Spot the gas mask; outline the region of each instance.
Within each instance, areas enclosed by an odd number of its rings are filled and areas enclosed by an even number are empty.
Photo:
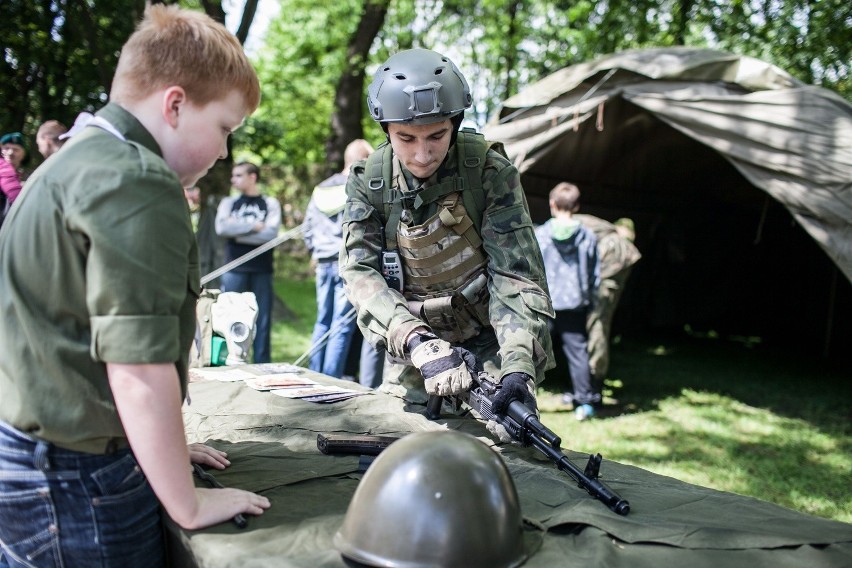
[[[258,307],[254,293],[248,292],[224,292],[219,295],[216,301],[211,307],[213,331],[225,338],[228,351],[226,362],[227,365],[243,364],[247,362],[248,355],[255,335],[255,324],[258,311]]]

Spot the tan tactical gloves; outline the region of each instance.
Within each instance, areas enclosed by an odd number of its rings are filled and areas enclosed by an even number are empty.
[[[407,347],[413,364],[423,376],[425,389],[429,395],[450,396],[470,390],[474,382],[472,375],[482,370],[474,354],[465,348],[457,347],[429,332],[417,331],[408,340]],[[529,375],[521,372],[513,372],[503,376],[493,400],[492,411],[496,414],[505,416],[512,401],[518,400],[530,410],[537,413],[534,378]]]
[[[473,381],[469,368],[475,368],[476,363],[474,355],[464,348],[454,347],[449,343],[430,334],[417,333],[409,340],[408,345],[412,363],[422,373],[426,392],[431,395],[448,396],[469,390]]]

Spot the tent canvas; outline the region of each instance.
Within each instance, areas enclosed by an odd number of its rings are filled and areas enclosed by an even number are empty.
[[[783,335],[792,343],[816,343],[810,347],[838,351],[838,338],[851,336],[848,319],[852,301],[852,105],[829,90],[803,84],[779,68],[753,58],[713,50],[686,48],[664,48],[628,51],[562,69],[507,99],[484,130],[487,138],[501,141],[520,171],[535,223],[547,219],[547,193],[558,181],[570,180],[582,189],[582,211],[610,220],[627,215],[637,222],[637,244],[644,255],[631,278],[622,306],[629,324],[662,327],[688,325],[762,336]]]

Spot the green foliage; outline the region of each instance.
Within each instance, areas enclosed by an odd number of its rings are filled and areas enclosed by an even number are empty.
[[[316,318],[316,292],[313,274],[309,267],[309,256],[302,246],[301,250],[294,250],[285,255],[279,252],[276,256],[276,277],[274,286],[277,295],[289,310],[288,317],[274,318],[272,329],[271,348],[273,360],[293,363],[310,348],[313,328]],[[308,366],[305,361],[301,366]]]
[[[144,7],[144,0],[99,0],[95,2],[58,2],[47,0],[3,0],[3,16],[0,20],[0,35],[3,39],[2,78],[0,92],[5,107],[0,124],[1,131],[20,130],[32,141],[39,125],[45,120],[56,119],[69,125],[79,112],[95,110],[104,104],[121,46],[131,32]]]
[[[481,126],[501,102],[527,84],[561,68],[616,51],[642,47],[684,45],[717,48],[768,60],[803,80],[831,88],[852,99],[849,63],[852,57],[852,7],[842,0],[470,0],[393,0],[384,25],[373,43],[368,73],[394,52],[414,47],[433,48],[450,56],[465,74],[476,97],[474,108],[466,116]],[[300,193],[303,201],[321,173],[337,76],[348,67],[343,60],[347,37],[354,31],[365,0],[347,0],[332,4],[315,5],[305,0],[283,0],[281,14],[267,37],[267,46],[260,63],[265,101],[242,134],[267,162],[280,163],[290,180],[285,185],[295,198]],[[365,123],[366,136],[375,144],[383,139],[380,129]]]
[[[849,72],[852,59],[852,5],[842,0],[825,0],[814,2],[803,0],[787,0],[780,2],[735,0],[726,8],[713,5],[701,6],[697,14],[697,21],[702,22],[714,36],[720,48],[756,57],[774,63],[803,81],[836,90],[848,99],[852,97],[852,77]]]
[[[259,109],[235,135],[235,145],[248,148],[273,170],[273,192],[284,200],[304,205],[313,186],[322,179],[325,159],[324,144],[329,132],[329,118],[333,110],[334,90],[338,77],[346,70],[345,52],[347,41],[357,25],[360,14],[360,0],[345,0],[320,5],[308,0],[286,0],[281,3],[281,17],[272,22],[265,38],[265,46],[257,56],[256,66],[262,87],[262,101]]]
[[[467,117],[481,126],[504,99],[534,81],[565,66],[624,49],[676,45],[711,47],[768,60],[804,81],[831,88],[852,101],[852,4],[844,0],[392,0],[383,26],[374,40],[366,70],[369,74],[393,52],[413,47],[433,48],[448,54],[464,72],[475,94],[475,105]],[[262,161],[270,189],[284,201],[304,206],[310,191],[326,170],[325,144],[329,137],[336,85],[342,73],[360,67],[346,60],[345,50],[369,0],[343,0],[322,4],[311,0],[280,0],[280,15],[272,21],[256,61],[263,90],[262,106],[233,139],[237,157]],[[22,130],[31,138],[42,120],[56,118],[68,124],[81,110],[94,110],[104,103],[120,48],[144,10],[145,0],[94,0],[68,3],[49,0],[4,0],[0,29],[4,42],[0,91],[7,109],[0,122],[1,131]],[[375,146],[385,138],[380,129],[365,117],[364,134]],[[180,5],[220,13],[221,3],[181,0]]]

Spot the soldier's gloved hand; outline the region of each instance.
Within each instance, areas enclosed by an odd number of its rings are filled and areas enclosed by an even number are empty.
[[[496,414],[504,416],[511,402],[517,400],[521,402],[531,410],[537,413],[537,406],[535,397],[528,387],[527,381],[533,381],[532,377],[526,373],[518,372],[513,372],[504,376],[500,384],[500,388],[495,395],[492,405],[492,411]]]
[[[409,340],[408,345],[412,363],[417,367],[424,379],[425,390],[429,395],[448,396],[469,390],[473,381],[471,370],[477,367],[475,356],[469,351],[463,348],[453,346],[449,343],[432,335],[416,334]]]

